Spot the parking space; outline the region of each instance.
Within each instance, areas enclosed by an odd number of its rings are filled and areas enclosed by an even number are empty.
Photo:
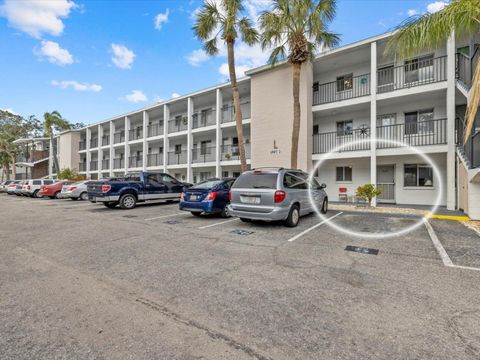
[[[196,217],[178,210],[178,203],[148,203],[129,211],[79,201],[19,198],[0,194],[1,232],[0,292],[0,351],[8,358],[26,358],[21,349],[28,348],[30,358],[46,358],[47,349],[58,349],[64,358],[124,358],[202,358],[316,359],[321,358],[434,358],[477,359],[480,355],[480,308],[478,304],[480,272],[445,266],[425,226],[402,236],[383,239],[364,239],[351,237],[328,226],[328,221],[359,232],[372,233],[399,230],[421,219],[409,216],[328,211],[326,223],[314,214],[303,218],[297,228],[288,228],[277,223],[243,222],[238,219],[213,216]],[[428,220],[453,263],[466,267],[478,267],[479,235],[457,222]]]

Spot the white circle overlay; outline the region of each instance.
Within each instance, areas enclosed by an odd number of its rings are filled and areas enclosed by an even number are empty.
[[[315,165],[311,172],[309,180],[311,181],[317,171],[326,161],[331,159],[333,154],[340,152],[344,149],[360,144],[359,148],[370,151],[371,147],[379,142],[386,144],[393,145],[393,148],[401,148],[410,150],[421,158],[432,167],[433,171],[438,183],[438,190],[436,199],[434,204],[430,210],[431,215],[435,212],[441,204],[443,191],[443,177],[434,161],[429,156],[419,149],[401,141],[385,139],[357,139],[342,144],[334,148],[324,155]],[[401,236],[413,231],[424,224],[424,217],[421,217],[418,221],[407,227],[396,231],[376,233],[368,233],[352,230],[339,225],[332,221],[326,221],[330,219],[320,212],[318,205],[314,200],[311,188],[310,186],[308,192],[310,203],[316,213],[325,224],[338,231],[351,236],[369,239],[382,239]],[[318,179],[321,179],[321,173],[319,172]],[[370,143],[370,149],[365,145]],[[401,154],[404,155],[412,155],[410,154]]]

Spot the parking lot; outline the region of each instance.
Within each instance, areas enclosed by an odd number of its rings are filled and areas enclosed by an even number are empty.
[[[385,359],[389,358],[480,359],[480,236],[457,221],[429,220],[436,237],[454,266],[447,266],[425,225],[402,237],[377,240],[356,239],[334,230],[313,215],[303,218],[296,229],[268,223],[244,223],[235,218],[199,217],[178,210],[178,204],[148,203],[128,212],[79,201],[22,198],[0,194],[0,351],[2,359],[202,359],[348,359],[356,358]],[[327,217],[341,226],[368,233],[399,229],[419,220],[410,216],[329,211]],[[379,250],[377,255],[345,250],[348,246]]]

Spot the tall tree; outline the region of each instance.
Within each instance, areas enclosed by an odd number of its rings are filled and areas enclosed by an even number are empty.
[[[273,0],[273,9],[265,12],[260,16],[260,26],[262,34],[262,49],[272,49],[269,61],[272,65],[279,61],[287,58],[292,67],[293,95],[293,124],[291,146],[291,168],[297,168],[298,158],[298,147],[301,117],[300,92],[300,77],[302,64],[306,63],[314,58],[315,51],[322,48],[335,46],[339,40],[339,36],[329,31],[328,26],[335,17],[336,9],[336,0]]]
[[[207,54],[212,56],[218,54],[219,50],[218,45],[219,38],[226,44],[228,57],[228,64],[230,80],[233,96],[237,135],[239,144],[239,149],[242,173],[247,169],[243,132],[242,113],[240,103],[240,94],[238,89],[236,72],[235,67],[235,59],[234,50],[236,41],[240,38],[245,43],[250,46],[254,44],[258,41],[258,32],[254,29],[253,25],[248,17],[243,15],[244,8],[241,0],[213,0],[204,2],[203,6],[197,15],[196,22],[193,28],[196,35],[203,43],[204,48]]]
[[[401,57],[409,57],[423,50],[436,48],[443,46],[454,30],[456,37],[471,36],[480,32],[480,0],[452,0],[450,4],[440,11],[435,13],[427,13],[421,16],[416,16],[409,18],[406,22],[401,25],[388,44],[386,51],[389,53],[395,53]],[[465,114],[466,124],[464,135],[464,141],[466,142],[472,130],[480,101],[480,67],[477,63],[474,73],[471,90],[468,98],[466,116]]]
[[[52,148],[53,157],[57,173],[60,171],[58,159],[54,145],[54,132],[57,131],[70,129],[71,127],[70,123],[65,119],[61,115],[57,110],[50,113],[45,111],[44,115],[44,134],[46,137],[50,137],[50,141]]]

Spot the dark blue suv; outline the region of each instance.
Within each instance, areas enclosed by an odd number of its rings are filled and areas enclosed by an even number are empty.
[[[180,210],[186,211],[190,211],[193,215],[198,216],[202,214],[219,214],[223,217],[229,217],[227,206],[229,203],[229,192],[231,187],[235,180],[235,178],[228,178],[218,179],[214,178],[201,182],[187,189],[182,193],[179,205]]]

